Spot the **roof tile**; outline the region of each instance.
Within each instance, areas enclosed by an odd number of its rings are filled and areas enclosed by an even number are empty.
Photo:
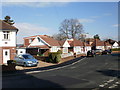
[[[0,20],[0,30],[17,30],[17,31],[19,30],[15,27],[10,25],[2,20]]]

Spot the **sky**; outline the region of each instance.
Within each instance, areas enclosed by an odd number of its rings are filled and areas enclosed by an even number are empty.
[[[84,33],[88,33],[88,37],[92,37],[97,34],[99,35],[101,39],[105,39],[110,38],[114,40],[118,40],[118,26],[119,28],[118,21],[118,2],[15,2],[11,0],[11,2],[2,2],[2,15],[0,16],[0,20],[1,18],[3,20],[6,15],[10,16],[12,20],[16,21],[15,22],[14,26],[18,28],[19,30],[17,36],[17,42],[18,44],[22,44],[23,42],[23,38],[26,37],[36,35],[44,35],[44,34],[48,35],[52,35],[58,33],[59,33],[59,29],[61,22],[65,19],[78,19],[81,24],[83,25]],[[27,0],[23,0],[25,1]]]

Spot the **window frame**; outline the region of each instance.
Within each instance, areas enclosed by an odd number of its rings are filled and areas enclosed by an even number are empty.
[[[10,31],[3,31],[3,40],[10,40]]]

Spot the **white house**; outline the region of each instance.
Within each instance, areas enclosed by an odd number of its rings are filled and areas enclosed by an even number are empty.
[[[98,39],[94,39],[96,40],[91,44],[92,46],[92,48],[96,49],[94,48],[99,49],[105,50],[105,42]]]
[[[119,48],[119,44],[117,42],[114,42],[113,46],[112,44],[112,48]]]
[[[91,50],[91,45],[85,42],[84,43],[84,52],[86,55],[88,51]]]
[[[79,40],[74,39],[70,39],[68,40],[67,40],[70,45],[69,50],[69,51],[73,51],[71,52],[78,54],[85,53],[84,49],[84,45],[83,42],[82,42]]]
[[[26,47],[26,53],[29,53],[33,55],[41,54],[44,55],[42,54],[47,55],[48,55],[49,52],[58,52],[56,51],[60,50],[60,45],[58,41],[49,36],[45,35],[37,35],[35,36],[25,37],[24,40],[24,47]]]
[[[63,54],[67,54],[68,52],[68,47],[70,47],[70,45],[67,40],[63,41],[59,41],[59,43],[61,47],[62,52]]]
[[[16,53],[16,35],[18,31],[18,29],[16,27],[12,26],[5,22],[1,20],[0,21],[0,38],[1,36],[0,41],[0,64],[6,64],[8,60],[13,60]]]
[[[105,42],[105,49],[111,49],[112,48],[112,44],[108,43],[110,42]]]

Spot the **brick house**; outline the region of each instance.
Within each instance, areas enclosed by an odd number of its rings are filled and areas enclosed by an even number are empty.
[[[7,62],[7,60],[13,60],[16,53],[16,35],[18,31],[18,29],[16,27],[12,26],[5,22],[1,20],[0,21],[0,37],[1,35],[0,42],[0,64],[6,64]]]

